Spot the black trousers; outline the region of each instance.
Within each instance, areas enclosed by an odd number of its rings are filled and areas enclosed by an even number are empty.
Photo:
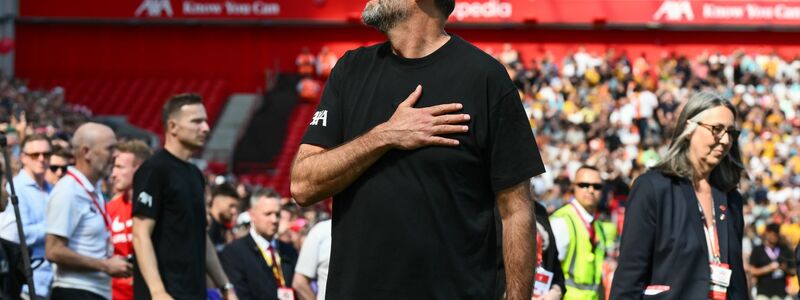
[[[102,296],[85,290],[66,288],[58,287],[54,287],[51,293],[51,300],[108,300]]]

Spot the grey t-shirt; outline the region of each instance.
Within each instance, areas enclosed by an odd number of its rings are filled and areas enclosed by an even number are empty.
[[[109,234],[104,219],[105,215],[104,198],[98,190],[81,172],[74,168],[69,168],[69,173],[57,183],[51,193],[46,212],[47,234],[57,235],[68,239],[68,248],[83,256],[99,259],[105,259],[110,255]],[[98,271],[81,271],[58,267],[56,263],[53,283],[53,287],[57,287],[86,290],[109,299],[111,298],[111,279],[109,275]],[[99,205],[95,205],[89,193],[94,193]]]

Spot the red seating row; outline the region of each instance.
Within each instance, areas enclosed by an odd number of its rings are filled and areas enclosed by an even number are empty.
[[[286,196],[290,196],[290,175],[292,164],[300,143],[315,111],[316,106],[316,102],[299,101],[291,114],[287,128],[287,133],[280,153],[271,161],[267,163],[255,164],[250,164],[239,166],[243,169],[251,169],[252,171],[240,175],[240,179],[244,182],[257,185],[273,187],[282,195]],[[264,171],[271,168],[274,172],[270,174]]]
[[[169,97],[175,94],[190,92],[203,96],[209,119],[209,124],[213,125],[223,108],[229,93],[226,89],[226,84],[224,80],[198,79],[50,79],[33,82],[33,87],[50,88],[56,86],[62,86],[65,90],[67,102],[87,106],[96,115],[125,115],[130,123],[158,134],[162,134],[161,114],[162,106]]]

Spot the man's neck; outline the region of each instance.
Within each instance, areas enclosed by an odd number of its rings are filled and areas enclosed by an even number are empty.
[[[224,220],[221,217],[220,213],[219,213],[215,211],[211,211],[210,214],[213,220],[218,223],[221,224],[225,224],[228,222]]]
[[[580,201],[575,200],[575,202],[589,214],[589,215],[594,216],[597,208],[595,204],[595,206],[590,206],[582,204]]]
[[[433,18],[423,13],[415,13],[402,22],[398,24],[386,33],[392,47],[393,52],[400,57],[413,59],[427,56],[434,52],[445,44],[451,38],[444,30],[444,21]]]
[[[185,147],[179,140],[167,137],[164,147],[164,149],[174,156],[184,161],[188,161],[194,151],[195,150]]]
[[[45,179],[44,174],[38,175],[34,174],[32,171],[27,168],[23,168],[23,171],[35,181],[37,185],[40,189],[44,189],[45,183]]]
[[[99,179],[97,174],[96,173],[95,175],[91,167],[85,162],[80,161],[76,163],[75,168],[79,171],[88,179],[90,184],[96,184]]]
[[[251,227],[250,231],[251,235],[257,236],[263,238],[267,243],[271,243],[275,238],[276,235],[275,234],[271,235],[263,234],[257,231],[255,228]]]

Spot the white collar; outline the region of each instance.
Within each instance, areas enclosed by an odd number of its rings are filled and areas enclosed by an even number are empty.
[[[578,208],[577,209],[583,219],[587,221],[587,223],[591,223],[594,219],[594,215],[591,214],[582,206],[580,202],[573,198],[572,202],[570,203],[575,205],[573,206]]]
[[[68,172],[74,174],[76,178],[78,183],[84,187],[88,192],[93,193],[94,193],[95,189],[95,185],[91,183],[87,177],[81,172],[76,168],[72,166],[71,166],[69,167],[68,168]]]
[[[260,249],[267,250],[272,243],[266,239],[256,232],[254,228],[251,226],[249,233],[257,245]]]

